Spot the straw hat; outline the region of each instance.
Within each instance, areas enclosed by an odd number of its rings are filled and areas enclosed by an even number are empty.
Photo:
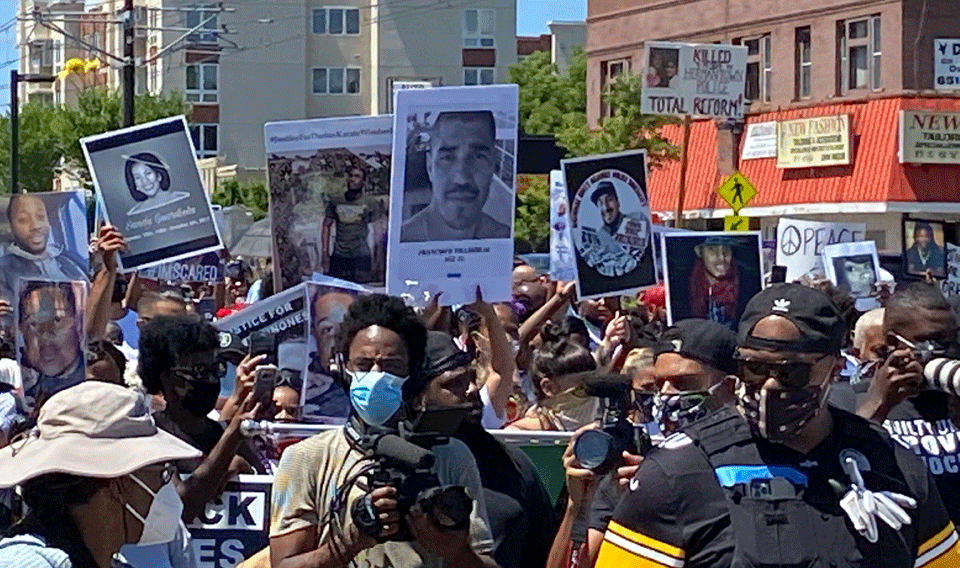
[[[41,408],[35,432],[24,440],[17,440],[0,451],[0,487],[10,487],[44,474],[63,473],[86,477],[113,478],[128,474],[150,464],[199,457],[201,452],[171,435],[158,429],[141,396],[126,388],[98,381],[86,381],[55,394]]]

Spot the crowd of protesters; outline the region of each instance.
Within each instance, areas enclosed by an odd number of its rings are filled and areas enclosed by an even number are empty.
[[[904,282],[878,295],[884,307],[861,315],[846,294],[819,277],[769,286],[750,300],[736,330],[701,318],[667,324],[663,286],[633,296],[578,301],[574,283],[553,281],[519,260],[514,264],[511,302],[488,303],[478,289],[473,304],[443,308],[440,296],[416,310],[394,296],[362,295],[350,304],[323,367],[331,369],[350,404],[347,424],[282,447],[243,428],[245,419],[298,423],[303,377],[283,373],[268,403],[253,400],[254,379],[264,360],[225,345],[212,323],[266,298],[273,292],[272,272],[239,260],[229,262],[225,282],[177,286],[118,274],[115,253],[127,246],[118,230],[104,226],[92,244],[95,268],[82,326],[84,376],[46,385],[34,399],[26,397],[10,329],[0,337],[0,521],[0,566],[102,568],[117,566],[190,568],[199,565],[186,526],[220,495],[227,480],[243,472],[273,475],[268,547],[244,561],[243,566],[299,567],[472,566],[579,568],[624,566],[960,566],[955,524],[960,518],[960,398],[924,379],[924,351],[941,358],[960,359],[957,308],[929,281]],[[445,525],[420,502],[403,505],[397,487],[356,482],[370,459],[363,440],[379,432],[399,432],[431,408],[469,408],[451,434],[432,446],[433,472],[442,487],[462,487],[472,502],[464,523]],[[490,430],[571,432],[562,460],[566,480],[559,499],[552,499],[539,470],[523,451],[492,434]],[[629,443],[602,465],[581,463],[577,447],[588,431],[609,431],[610,398],[594,390],[605,380],[627,400],[615,427],[627,426]],[[204,298],[214,298],[215,311],[205,315],[197,308]]]

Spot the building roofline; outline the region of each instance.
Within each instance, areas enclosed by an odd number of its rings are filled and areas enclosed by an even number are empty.
[[[931,214],[960,214],[960,202],[915,202],[889,201],[883,202],[810,203],[788,204],[758,207],[747,206],[740,210],[739,215],[746,217],[775,217],[797,215],[851,214],[882,214],[886,213]],[[714,219],[734,215],[732,208],[718,208],[716,209],[684,209],[684,219]],[[659,211],[658,214],[665,219],[674,219],[675,211]]]

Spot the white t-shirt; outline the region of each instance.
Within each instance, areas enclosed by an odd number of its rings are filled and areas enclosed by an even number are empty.
[[[493,429],[501,429],[507,421],[497,415],[492,405],[492,403],[488,389],[485,384],[480,390],[480,397],[482,404],[481,424],[483,428],[488,430]]]

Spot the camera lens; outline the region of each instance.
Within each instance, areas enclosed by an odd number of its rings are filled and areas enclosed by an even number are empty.
[[[585,430],[576,439],[573,450],[575,458],[581,467],[595,471],[599,470],[606,466],[611,459],[611,454],[613,450],[614,440],[608,433],[597,430]]]

